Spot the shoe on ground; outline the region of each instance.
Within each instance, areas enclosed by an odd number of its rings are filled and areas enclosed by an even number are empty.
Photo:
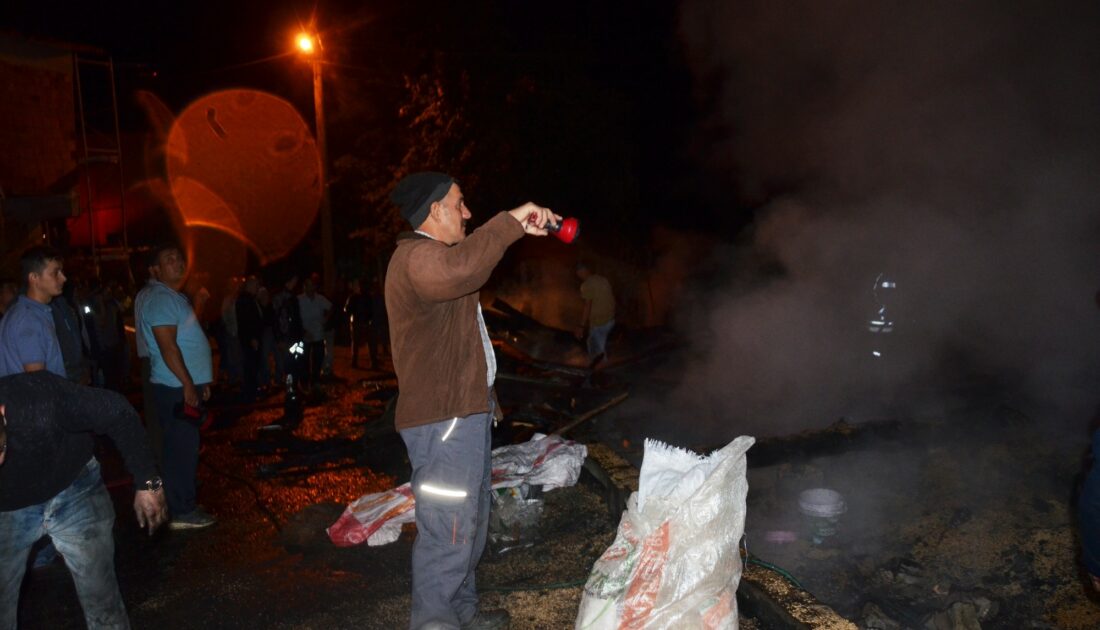
[[[507,611],[499,609],[479,611],[473,619],[461,626],[461,630],[506,630],[510,624],[510,616]]]
[[[189,529],[195,529],[208,527],[216,523],[216,519],[201,508],[197,507],[191,512],[183,515],[174,517],[171,521],[169,527],[174,530]]]

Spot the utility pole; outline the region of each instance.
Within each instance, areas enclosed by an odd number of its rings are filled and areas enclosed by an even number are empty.
[[[321,197],[320,206],[323,276],[323,287],[325,294],[331,298],[335,287],[336,275],[332,219],[328,182],[329,171],[323,100],[323,81],[320,37],[315,33],[302,32],[296,38],[298,48],[310,60],[313,76],[316,139],[321,163]]]
[[[321,161],[321,182],[322,186],[320,211],[323,265],[323,281],[325,294],[332,299],[336,277],[332,217],[328,184],[328,159],[323,101],[323,86],[321,60],[316,58],[312,62],[313,76],[316,138]]]

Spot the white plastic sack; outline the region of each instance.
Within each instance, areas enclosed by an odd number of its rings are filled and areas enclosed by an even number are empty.
[[[544,435],[536,432],[528,442],[496,448],[492,452],[492,485],[494,489],[521,485],[540,486],[546,491],[574,485],[578,480],[582,466],[587,456],[586,446],[563,438],[559,435]]]
[[[614,542],[596,562],[587,583],[575,626],[576,630],[679,629],[737,629],[736,591],[743,571],[737,545],[743,533],[748,485],[746,452],[756,440],[744,435],[706,458],[653,440],[646,440],[638,491],[630,497]]]
[[[494,449],[491,457],[492,485],[494,489],[528,485],[541,485],[545,491],[575,485],[587,454],[586,447],[556,435],[535,434],[528,442]],[[350,504],[336,522],[325,531],[336,546],[351,546],[365,542],[370,546],[389,544],[399,539],[402,524],[415,521],[415,501],[410,485],[406,483],[394,489],[362,496]]]

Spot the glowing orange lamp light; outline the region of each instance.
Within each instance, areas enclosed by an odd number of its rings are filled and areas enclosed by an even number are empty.
[[[309,34],[302,32],[296,36],[296,43],[300,51],[307,54],[312,54],[314,51],[314,44],[313,39]]]

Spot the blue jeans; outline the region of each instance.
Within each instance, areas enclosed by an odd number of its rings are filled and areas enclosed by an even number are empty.
[[[587,340],[587,348],[590,359],[594,359],[602,354],[606,355],[606,350],[607,340],[611,331],[615,325],[615,320],[614,319],[602,325],[590,327],[589,334]]]
[[[415,515],[418,533],[412,551],[412,606],[410,628],[456,629],[473,618],[479,608],[475,582],[475,569],[485,548],[490,508],[491,422],[493,413],[487,412],[402,430],[401,435],[406,444],[413,470],[411,483],[416,502]],[[466,496],[447,496],[462,493]]]
[[[156,415],[163,431],[163,443],[162,472],[167,503],[172,516],[180,516],[192,512],[196,506],[196,476],[200,443],[199,429],[190,422],[176,418],[174,407],[183,402],[183,388],[176,388],[154,383],[152,385]],[[203,385],[196,386],[201,392]]]
[[[102,482],[98,463],[93,457],[71,485],[46,502],[12,511],[0,512],[0,630],[16,629],[19,593],[32,545],[44,535],[49,535],[71,572],[88,628],[129,628],[129,622],[119,590],[114,567],[114,544],[112,531],[115,515],[110,498]]]

